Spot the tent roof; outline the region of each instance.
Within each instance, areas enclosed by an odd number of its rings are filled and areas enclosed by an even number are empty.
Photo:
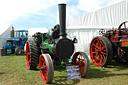
[[[67,24],[67,29],[85,29],[89,28],[87,29],[91,28],[96,29],[100,28],[98,29],[103,28],[112,28],[112,27],[116,28],[123,22],[128,20],[128,0],[125,0],[121,2],[107,7],[91,12],[84,15],[80,16],[68,21]]]
[[[0,35],[8,29],[8,28],[13,27],[11,24],[3,24],[1,25],[0,26]]]

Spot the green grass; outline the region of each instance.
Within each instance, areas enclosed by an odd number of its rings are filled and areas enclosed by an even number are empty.
[[[54,79],[51,85],[84,85],[127,85],[128,83],[128,66],[126,65],[124,65],[118,64],[113,61],[111,66],[108,66],[108,68],[96,67],[98,66],[93,65],[91,61],[90,62],[90,69],[89,74],[85,77],[87,78],[83,78],[76,80],[68,80],[67,77],[66,69],[65,68],[55,67],[54,74]],[[26,61],[25,57],[26,59],[25,55],[17,56],[16,56],[12,54],[13,55],[11,55],[0,57],[0,85],[46,85],[42,82],[39,70],[31,71],[27,69]]]

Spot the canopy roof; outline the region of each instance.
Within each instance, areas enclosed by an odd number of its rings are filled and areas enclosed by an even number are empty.
[[[107,7],[103,8],[99,10],[94,11],[81,16],[80,16],[68,21],[67,24],[67,29],[86,29],[91,28],[95,29],[108,28],[112,28],[112,27],[116,28],[123,22],[128,20],[128,0],[125,0],[121,2]]]
[[[1,24],[0,27],[0,35],[5,32],[8,28],[13,27],[11,24]]]
[[[6,43],[6,38],[11,36],[11,32],[12,28],[15,28],[10,24],[11,25],[5,24],[7,25],[0,25],[0,48],[4,47],[4,46]]]

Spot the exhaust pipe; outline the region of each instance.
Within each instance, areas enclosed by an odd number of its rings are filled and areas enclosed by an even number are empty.
[[[14,28],[12,26],[11,37],[14,37]]]
[[[60,4],[58,5],[59,7],[59,14],[60,28],[60,34],[58,34],[62,37],[60,38],[66,38],[66,34],[67,36],[66,31],[66,4]]]

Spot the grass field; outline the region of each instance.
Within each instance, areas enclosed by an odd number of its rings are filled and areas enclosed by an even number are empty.
[[[67,77],[66,69],[64,68],[59,68],[55,67],[54,75],[54,79],[51,85],[128,85],[128,66],[115,63],[113,60],[112,65],[107,68],[97,67],[95,65],[94,66],[90,60],[90,69],[89,74],[85,77],[87,78],[83,78],[76,80],[68,80]],[[12,55],[0,57],[0,85],[46,85],[42,82],[39,70],[33,71],[31,71],[27,69],[25,55],[17,56],[16,56],[12,54]]]

